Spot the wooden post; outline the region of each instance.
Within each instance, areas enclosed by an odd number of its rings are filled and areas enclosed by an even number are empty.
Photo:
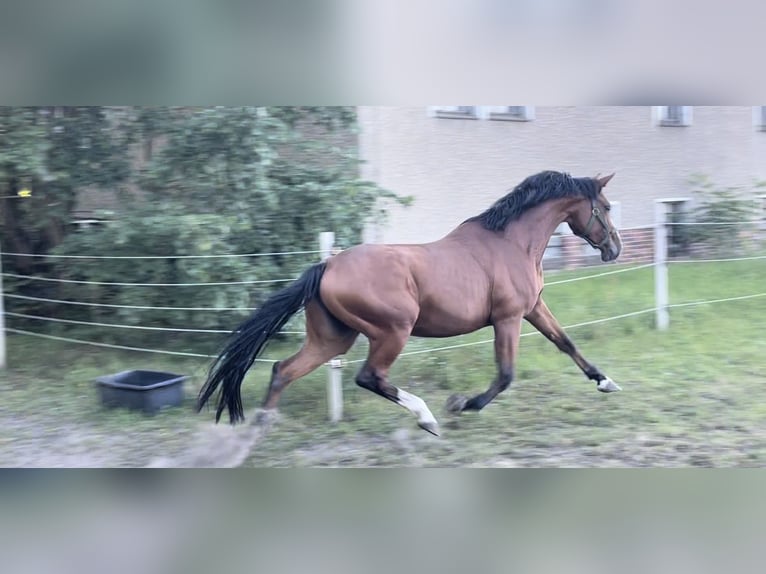
[[[340,358],[335,358],[327,363],[328,367],[327,393],[328,411],[329,418],[332,423],[337,422],[341,420],[343,413],[342,374],[342,362]],[[321,257],[323,261],[327,259],[333,254],[334,248],[334,232],[321,232],[319,238]]]
[[[656,324],[657,330],[665,330],[669,327],[668,300],[668,276],[666,258],[667,260],[667,203],[662,200],[655,200],[655,209],[654,248],[654,261]]]

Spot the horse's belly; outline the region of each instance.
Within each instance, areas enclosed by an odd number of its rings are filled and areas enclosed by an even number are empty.
[[[423,337],[448,337],[473,332],[488,325],[488,317],[484,317],[471,313],[461,313],[457,310],[443,309],[427,309],[422,309],[412,331],[412,335]]]

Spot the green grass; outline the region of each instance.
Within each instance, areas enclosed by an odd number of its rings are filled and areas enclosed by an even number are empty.
[[[514,385],[481,412],[454,417],[442,412],[445,399],[454,392],[471,393],[484,390],[494,376],[492,343],[399,358],[390,375],[396,384],[424,398],[442,425],[442,437],[436,438],[418,429],[410,413],[352,384],[356,366],[344,368],[345,417],[335,426],[326,421],[325,385],[328,372],[323,368],[290,386],[283,395],[278,423],[252,449],[245,466],[763,466],[766,462],[766,297],[671,310],[671,329],[659,333],[653,327],[654,313],[571,329],[569,333],[585,356],[625,389],[622,393],[600,394],[569,359],[539,335],[522,338]],[[193,397],[202,382],[206,363],[197,360],[92,348],[13,335],[8,342],[9,367],[0,384],[0,465],[142,465],[159,456],[177,457],[195,446],[200,432],[213,418],[212,412],[192,413]],[[546,287],[545,299],[563,326],[653,307],[652,268]],[[127,411],[101,409],[92,381],[97,375],[133,368],[160,369],[192,374],[185,406],[150,417]],[[670,273],[671,303],[738,296],[766,291],[766,261],[671,265]],[[244,403],[250,411],[260,404],[268,378],[268,366],[258,366],[249,373],[242,390]],[[406,350],[430,349],[493,338],[489,329],[466,336],[444,340],[414,339]],[[297,343],[270,345],[265,355],[279,359],[296,350]],[[597,273],[591,270],[556,274],[549,281]],[[362,342],[350,352],[348,359],[363,357],[367,343]]]

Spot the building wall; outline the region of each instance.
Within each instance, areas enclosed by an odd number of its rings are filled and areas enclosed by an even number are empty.
[[[617,172],[606,191],[610,200],[621,202],[623,229],[652,224],[655,198],[690,195],[689,177],[696,173],[706,174],[723,186],[750,186],[756,178],[766,179],[766,132],[755,130],[752,107],[693,107],[693,124],[687,127],[657,126],[651,107],[536,107],[533,121],[517,122],[429,117],[426,107],[362,107],[358,108],[360,157],[365,161],[361,175],[401,195],[411,195],[416,199],[410,208],[393,207],[388,223],[370,228],[367,239],[374,242],[422,242],[438,239],[468,217],[480,212],[530,174],[546,169],[566,171],[577,177]]]

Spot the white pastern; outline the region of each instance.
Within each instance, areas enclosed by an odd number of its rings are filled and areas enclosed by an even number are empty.
[[[597,383],[597,389],[602,392],[609,392],[622,391],[621,387],[617,385],[614,381],[607,377]]]
[[[419,397],[401,389],[397,389],[398,404],[409,410],[418,417],[418,422],[422,424],[436,424],[437,422],[434,416],[424,401]]]

